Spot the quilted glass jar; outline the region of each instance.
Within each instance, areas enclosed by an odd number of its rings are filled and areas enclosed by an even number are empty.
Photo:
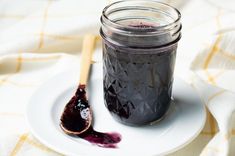
[[[169,108],[171,101],[173,77],[176,54],[177,44],[181,36],[181,31],[180,14],[178,10],[166,4],[154,1],[138,0],[133,0],[131,1],[122,1],[116,2],[104,8],[101,18],[102,25],[100,31],[100,33],[103,39],[103,81],[105,105],[114,118],[125,124],[132,125],[141,125],[148,124],[154,121],[159,120],[164,116]]]

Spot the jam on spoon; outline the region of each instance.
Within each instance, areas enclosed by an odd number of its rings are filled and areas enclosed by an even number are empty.
[[[86,85],[83,85],[79,84],[78,88],[75,94],[72,98],[67,104],[64,109],[64,111],[61,117],[61,127],[64,132],[70,135],[78,135],[84,132],[91,126],[92,118],[92,114],[86,97],[85,86]]]
[[[91,35],[88,35],[84,38],[81,63],[81,69],[80,80],[79,85],[75,94],[66,105],[60,120],[61,120],[60,126],[65,133],[69,135],[82,138],[93,144],[101,147],[112,148],[116,148],[117,144],[117,143],[121,141],[121,135],[117,133],[104,133],[95,131],[92,126],[92,112],[86,96],[86,90],[87,78],[88,78],[91,61],[92,52],[94,48],[95,42],[95,36]]]

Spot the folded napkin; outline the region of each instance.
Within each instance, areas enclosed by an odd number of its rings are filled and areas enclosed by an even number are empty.
[[[233,80],[235,76],[235,61],[234,63],[235,50],[234,46],[235,42],[235,31],[223,31],[219,30],[219,31],[212,40],[208,47],[203,50],[195,59],[192,64],[192,70],[205,81],[207,81],[207,84],[200,80],[197,76],[193,76],[193,83],[198,90],[204,100],[207,107],[210,112],[213,116],[216,121],[213,126],[218,125],[218,132],[212,129],[215,135],[209,143],[204,149],[201,154],[202,156],[207,155],[216,155],[225,156],[229,155],[229,151],[231,146],[231,139],[235,134],[235,125],[233,125],[233,116],[235,109],[235,83]]]
[[[97,35],[97,43],[93,60],[98,62],[101,61],[101,41],[98,36],[99,26],[99,19],[102,8],[111,2],[107,0],[99,0],[99,3],[87,0],[35,0],[31,1],[27,0],[21,0],[20,5],[18,0],[13,0],[9,1],[0,1],[0,44],[0,122],[1,126],[0,131],[0,156],[56,156],[61,155],[37,141],[30,133],[24,117],[25,108],[31,96],[39,86],[52,77],[61,72],[72,70],[76,70],[79,68],[81,45],[85,33]],[[225,110],[232,110],[233,102],[233,92],[235,92],[234,82],[235,70],[235,31],[235,24],[234,20],[235,16],[233,8],[235,2],[231,0],[226,0],[226,4],[218,0],[213,1],[209,0],[175,0],[177,1],[166,0],[162,1],[172,4],[181,10],[183,27],[183,36],[179,43],[175,73],[190,83],[197,89],[208,108],[207,122],[201,134],[191,143],[179,151],[169,154],[172,156],[177,156],[188,155],[192,156],[205,155],[221,156],[226,155],[235,155],[235,148],[230,148],[235,145],[234,138],[235,132],[231,117],[226,115]],[[218,88],[209,87],[208,94],[201,94],[209,82],[214,86],[221,88],[221,92],[216,92]],[[195,76],[200,77],[199,81]],[[191,74],[191,70],[195,73]]]

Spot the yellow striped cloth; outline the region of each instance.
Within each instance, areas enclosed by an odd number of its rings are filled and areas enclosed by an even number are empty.
[[[2,0],[0,3],[0,90],[0,156],[57,156],[61,155],[38,142],[29,132],[24,116],[25,107],[32,93],[44,82],[59,73],[65,71],[78,68],[79,64],[79,55],[84,34],[91,33],[97,35],[96,54],[101,52],[100,38],[98,37],[99,19],[102,8],[111,1],[107,0],[92,1],[86,0],[23,0]],[[191,73],[192,70],[203,79],[212,84],[233,92],[235,91],[235,52],[235,12],[235,1],[231,0],[222,1],[218,0],[164,0],[164,1],[177,7],[182,12],[183,36],[179,44],[177,60],[175,73],[184,79],[189,82],[194,82],[194,78]],[[235,127],[231,121],[226,124],[228,125],[218,124],[223,126],[218,127],[216,123],[220,121],[215,112],[228,105],[216,105],[221,98],[226,99],[224,92],[222,91],[209,96],[205,101],[208,107],[208,111],[207,122],[201,134],[191,143],[182,149],[169,155],[174,156],[216,156],[235,155],[235,149],[230,147],[235,147],[235,128],[231,128],[228,134],[222,134],[217,130],[226,129],[229,127]],[[101,61],[97,54],[94,61]]]

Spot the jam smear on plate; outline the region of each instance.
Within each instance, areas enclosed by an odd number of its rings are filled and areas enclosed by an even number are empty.
[[[106,133],[95,131],[92,126],[87,130],[87,131],[77,136],[84,139],[85,140],[86,140],[91,143],[100,147],[111,148],[117,148],[117,143],[121,141],[121,135],[118,133],[113,132],[111,133]]]

